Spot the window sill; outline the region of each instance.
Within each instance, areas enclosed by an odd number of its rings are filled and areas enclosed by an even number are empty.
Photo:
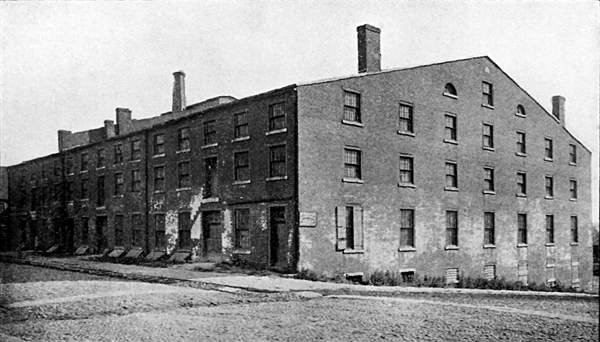
[[[96,167],[96,171],[101,171],[106,169],[106,167],[104,166],[100,167]]]
[[[413,132],[401,131],[397,131],[397,134],[406,136],[415,137],[415,133]]]
[[[407,188],[414,188],[412,189],[416,188],[415,184],[411,183],[398,183],[398,187]]]
[[[407,246],[406,247],[402,247],[398,248],[398,251],[401,252],[416,252],[416,248],[415,247],[411,247]]]
[[[450,246],[445,246],[445,250],[459,250],[459,247],[455,245],[448,245]]]
[[[519,113],[515,113],[515,116],[523,118],[526,118],[526,115]]]
[[[289,178],[286,176],[277,176],[273,177],[270,177],[266,178],[266,181],[273,181],[286,180]]]
[[[553,162],[553,158],[545,157],[544,156],[544,161]]]
[[[528,244],[526,243],[518,243],[517,246],[517,248],[527,248],[528,246]]]
[[[72,173],[65,174],[68,176],[74,176],[75,175],[72,171]]]
[[[287,132],[287,128],[281,128],[283,129],[279,129],[266,132],[265,135],[270,135],[282,133],[286,133]]]
[[[163,190],[154,190],[154,194],[162,194],[166,191]]]
[[[495,244],[484,244],[483,247],[485,249],[494,249],[496,248]]]
[[[83,198],[78,201],[88,203],[89,202],[89,198]]]
[[[569,162],[569,165],[572,166],[577,166],[577,163],[571,162]]]
[[[230,141],[233,143],[235,142],[246,141],[250,139],[250,136],[246,136],[244,137],[234,138],[234,139]]]
[[[579,243],[577,242],[572,242],[571,241],[570,246],[579,246]]]
[[[487,104],[482,103],[481,105],[482,107],[494,110],[495,108],[494,106]]]
[[[180,150],[176,151],[176,154],[186,153],[191,151],[191,149],[186,149],[184,150]]]
[[[134,159],[132,160],[128,161],[131,163],[138,163],[142,160],[140,159]]]
[[[121,194],[119,195],[113,195],[113,198],[122,198],[125,196]]]
[[[241,185],[250,184],[251,182],[251,180],[243,180],[239,181],[235,181],[231,184],[236,185]]]
[[[80,174],[84,174],[88,173],[88,170],[82,170],[78,173]]]
[[[345,249],[344,251],[343,249],[343,254],[364,254],[364,250],[362,249]]]
[[[361,122],[346,120],[342,120],[341,123],[347,125],[359,127],[364,127],[364,123],[363,125]]]
[[[202,201],[204,203],[214,203],[219,202],[219,198],[217,197],[210,197],[206,198],[203,198]]]
[[[495,150],[495,148],[487,146],[482,146],[482,149],[485,150],[494,152]]]
[[[243,255],[249,255],[251,254],[251,250],[247,249],[235,249],[231,252],[234,254]]]
[[[160,153],[162,154],[156,154],[152,156],[152,158],[156,158],[165,157],[165,153]]]
[[[496,195],[496,192],[494,191],[489,190],[485,190],[484,189],[483,194],[488,195]]]
[[[577,198],[570,198],[569,201],[573,202],[577,202]]]
[[[446,187],[445,186],[444,191],[454,192],[458,192],[460,190],[456,187]]]
[[[545,243],[545,246],[548,247],[554,247],[555,245],[555,243],[553,242],[552,242]]]
[[[342,182],[347,183],[353,183],[360,184],[364,184],[364,181],[362,179],[352,178],[342,178]]]
[[[208,144],[201,146],[201,149],[205,149],[215,147],[219,146],[218,145],[218,143],[211,143],[213,144]]]
[[[104,210],[107,208],[104,206],[100,206],[95,208],[97,209],[95,210]]]
[[[524,198],[527,198],[527,195],[522,193],[518,193],[517,192],[516,197]]]
[[[458,99],[458,97],[459,96],[448,93],[444,92],[443,95],[443,96],[448,97],[454,99]]]
[[[554,197],[552,196],[545,196],[544,199],[549,200],[554,200]]]
[[[176,190],[177,192],[182,191],[187,191],[191,190],[191,187],[183,187],[179,188],[176,188]]]
[[[445,143],[456,145],[458,145],[458,141],[457,140],[445,139],[442,141]]]
[[[516,152],[515,155],[521,157],[526,157],[527,155],[526,153],[518,152]]]

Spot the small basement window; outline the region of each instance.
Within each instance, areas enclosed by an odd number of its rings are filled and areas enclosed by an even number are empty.
[[[458,268],[447,268],[445,272],[445,282],[447,285],[452,284],[457,284],[458,282]]]
[[[404,283],[412,283],[414,280],[415,276],[415,272],[411,270],[412,271],[404,271],[400,272],[401,274],[403,284]]]

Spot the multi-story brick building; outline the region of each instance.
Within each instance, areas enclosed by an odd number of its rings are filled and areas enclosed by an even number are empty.
[[[391,270],[411,275],[445,275],[450,283],[459,275],[497,277],[528,282],[559,281],[576,287],[591,279],[591,152],[565,129],[565,98],[555,96],[550,114],[487,56],[402,69],[380,70],[379,29],[368,25],[358,27],[358,75],[292,85],[242,99],[219,97],[186,107],[183,72],[175,72],[172,111],[150,119],[134,120],[129,109],[117,108],[116,121],[105,121],[104,127],[82,132],[59,131],[59,153],[9,167],[12,244],[33,248],[59,243],[67,250],[85,244],[99,251],[116,246],[185,253],[204,260],[233,260],[285,269],[307,268],[331,274]]]

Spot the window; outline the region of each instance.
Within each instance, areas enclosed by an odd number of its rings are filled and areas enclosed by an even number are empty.
[[[484,279],[488,280],[492,280],[495,279],[496,275],[495,265],[485,265],[484,267],[483,276],[484,274]]]
[[[458,211],[446,211],[446,246],[458,246]]]
[[[457,129],[456,125],[457,121],[456,116],[448,114],[446,114],[445,117],[445,139],[449,141],[456,141],[457,139]]]
[[[492,84],[484,81],[482,84],[483,104],[488,106],[492,106],[494,105],[493,98],[493,88]]]
[[[205,179],[204,194],[203,192],[204,198],[210,198],[215,197],[217,189],[217,157],[211,157],[204,160],[205,166]]]
[[[553,189],[553,177],[549,176],[545,176],[545,183],[546,197],[553,197],[554,194]]]
[[[165,167],[163,166],[158,166],[154,168],[154,190],[155,192],[159,191],[160,192],[164,191],[165,185]]]
[[[457,164],[453,162],[446,162],[445,166],[446,172],[445,184],[446,188],[455,189],[457,188]]]
[[[66,197],[67,201],[73,201],[74,197],[74,184],[72,181],[68,181],[66,184]]]
[[[445,85],[444,94],[445,95],[450,95],[455,97],[457,96],[457,92],[456,89],[452,83],[448,83]]]
[[[165,221],[165,215],[163,214],[155,214],[154,217],[154,222],[155,244],[155,249],[159,249],[164,250],[166,247]]]
[[[345,172],[344,174],[345,178],[354,179],[361,179],[361,151],[354,149],[349,149],[345,148],[344,151],[344,164]]]
[[[483,147],[486,148],[494,148],[493,131],[493,125],[483,123]]]
[[[142,182],[141,181],[141,177],[140,170],[132,170],[131,173],[131,182],[132,180],[131,187],[131,191],[134,192],[140,192],[141,190],[141,186]]]
[[[517,143],[516,141],[517,147],[517,153],[520,154],[526,154],[526,134],[523,132],[516,132],[517,134]]]
[[[552,215],[546,215],[546,243],[554,243],[554,216]]]
[[[400,184],[414,184],[413,158],[408,156],[400,156],[399,171],[399,180]]]
[[[270,158],[269,173],[269,177],[285,177],[287,173],[286,170],[286,145],[280,145],[278,146],[270,146]]]
[[[81,179],[80,186],[80,198],[82,199],[86,199],[89,197],[88,184],[88,179]]]
[[[578,243],[578,220],[577,216],[571,216],[570,219],[571,240],[571,242],[576,243]]]
[[[72,175],[70,174],[74,174],[74,165],[73,158],[71,157],[67,157],[66,162],[66,164],[67,174]]]
[[[131,142],[131,160],[140,160],[141,158],[141,141],[139,140],[135,140]]]
[[[352,92],[346,91],[344,93],[344,120],[348,121],[357,122],[361,122],[361,112],[360,108],[361,104],[360,98],[360,94]]]
[[[143,238],[143,224],[142,215],[140,214],[135,213],[131,215],[132,225],[132,245],[135,246],[141,247],[144,243]]]
[[[338,250],[363,250],[363,243],[362,207],[355,205],[348,205],[344,206],[336,207],[337,246]]]
[[[242,249],[250,249],[249,223],[249,209],[235,209],[235,248]]]
[[[90,219],[86,217],[82,217],[81,224],[81,243],[84,245],[88,244],[89,220]]]
[[[192,248],[191,237],[190,212],[180,212],[178,215],[178,247],[182,249],[188,249]]]
[[[484,212],[484,245],[494,245],[495,243],[495,213],[493,212]]]
[[[524,107],[522,105],[518,105],[517,107],[517,111],[516,114],[520,116],[525,116],[526,114]]]
[[[400,248],[406,247],[415,248],[414,233],[414,209],[400,209]]]
[[[105,157],[104,148],[98,148],[96,152],[96,167],[99,168],[105,167]]]
[[[484,191],[493,192],[495,191],[494,182],[494,169],[492,168],[484,168]]]
[[[570,164],[577,164],[577,149],[575,144],[569,144],[569,160]]]
[[[455,284],[459,282],[459,269],[457,268],[447,268],[445,272],[445,283],[448,284]]]
[[[123,162],[123,155],[122,148],[122,144],[119,143],[114,145],[114,164],[121,163]]]
[[[570,199],[577,199],[577,181],[575,180],[571,180],[569,181],[570,187],[569,185],[570,193]]]
[[[247,112],[243,112],[234,115],[234,138],[237,139],[250,136],[249,135],[248,128],[248,125]]]
[[[116,215],[115,218],[114,228],[115,236],[115,246],[122,246],[124,245],[123,236],[123,215]]]
[[[101,207],[104,206],[105,202],[105,180],[104,176],[98,176],[97,179],[97,206]]]
[[[80,159],[81,157],[80,164],[80,171],[88,171],[89,157],[88,153],[82,153]]]
[[[186,188],[191,186],[190,168],[189,165],[190,165],[189,161],[178,162],[178,183],[177,187],[180,188]]]
[[[153,155],[161,155],[165,153],[164,142],[164,134],[155,134],[153,138]]]
[[[527,194],[527,190],[526,173],[524,172],[519,171],[518,173],[517,171],[517,194],[520,195],[525,195]]]
[[[204,123],[204,145],[211,145],[216,143],[216,130],[215,125],[216,121],[212,120],[213,121],[208,121]]]
[[[250,179],[249,174],[249,152],[238,152],[234,154],[234,181],[245,181]]]
[[[278,103],[269,106],[269,131],[273,131],[282,129],[286,128],[286,123],[285,103]]]
[[[413,126],[413,108],[410,104],[399,103],[399,132],[406,133],[414,133]]]
[[[518,214],[517,218],[518,228],[518,243],[521,244],[527,244],[527,215],[525,214]]]
[[[553,142],[551,138],[545,138],[545,159],[548,160],[552,160],[553,158]]]
[[[123,173],[115,173],[114,176],[114,182],[115,180],[114,187],[114,194],[115,196],[119,196],[124,194],[124,178]]]
[[[61,167],[59,162],[57,161],[56,160],[53,164],[53,173],[54,177],[59,177],[61,174]]]
[[[190,149],[189,130],[189,128],[185,127],[186,128],[182,128],[177,131],[178,143],[178,151],[185,151]]]

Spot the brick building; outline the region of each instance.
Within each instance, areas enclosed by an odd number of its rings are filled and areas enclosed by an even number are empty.
[[[186,106],[184,72],[174,72],[173,110],[150,119],[134,120],[129,109],[116,108],[116,123],[107,119],[102,127],[82,132],[59,131],[59,153],[9,167],[11,247],[44,248],[57,243],[67,250],[86,244],[97,251],[118,247],[187,254],[196,259],[234,260],[281,269],[310,269],[331,274],[388,270],[403,272],[408,278],[414,274],[445,276],[450,283],[460,276],[498,276],[525,282],[553,282],[579,286],[590,282],[592,265],[591,232],[591,152],[565,129],[565,98],[554,96],[550,114],[487,56],[402,69],[380,70],[379,29],[366,24],[358,28],[358,75],[292,85],[242,99],[225,96]]]

